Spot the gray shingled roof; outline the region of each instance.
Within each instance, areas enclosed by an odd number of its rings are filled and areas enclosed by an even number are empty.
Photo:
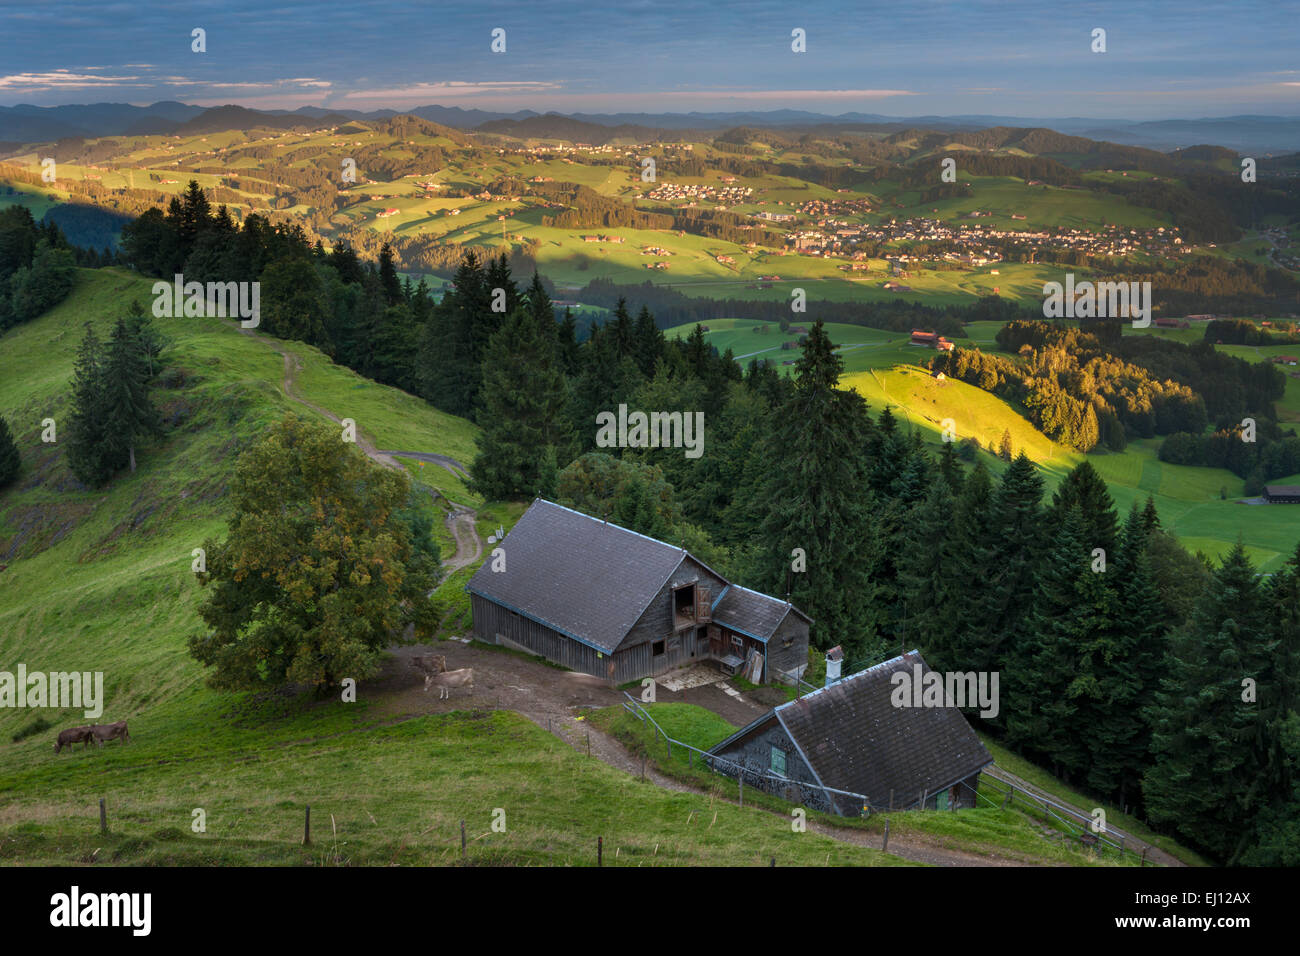
[[[899,807],[915,803],[924,789],[927,794],[965,779],[994,761],[956,707],[895,707],[890,699],[895,690],[890,677],[899,670],[913,675],[913,664],[920,663],[923,673],[930,671],[918,651],[914,650],[776,708],[774,713],[807,758],[823,785],[865,795],[873,806],[888,806],[892,789],[894,802]]]
[[[808,617],[791,605],[768,595],[731,584],[720,597],[712,611],[714,622],[738,631],[765,642],[771,637],[789,612],[793,612],[809,621]]]
[[[538,498],[507,534],[502,545],[507,563],[505,572],[493,572],[490,556],[471,579],[467,589],[605,652],[613,651],[686,556],[685,550]]]

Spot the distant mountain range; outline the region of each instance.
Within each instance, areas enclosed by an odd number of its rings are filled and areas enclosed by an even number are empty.
[[[0,141],[23,143],[50,142],[65,138],[202,132],[260,126],[276,128],[303,128],[411,114],[449,127],[522,136],[570,136],[601,132],[590,127],[611,128],[595,138],[626,135],[692,130],[716,130],[739,126],[790,128],[844,126],[892,133],[911,128],[964,131],[995,127],[1041,127],[1090,139],[1163,150],[1210,143],[1248,154],[1300,152],[1300,117],[1245,115],[1203,119],[1134,121],[1087,118],[1036,118],[982,115],[893,117],[855,112],[833,115],[796,110],[701,113],[542,114],[529,110],[506,113],[432,105],[405,110],[364,111],[303,107],[296,110],[259,111],[233,105],[209,108],[164,100],[145,107],[114,103],[44,107],[21,105],[0,108]]]

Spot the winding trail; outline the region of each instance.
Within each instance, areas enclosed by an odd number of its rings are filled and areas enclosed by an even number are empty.
[[[456,503],[431,491],[437,497],[442,497],[451,510],[445,519],[445,525],[456,542],[457,550],[453,556],[442,562],[448,575],[478,560],[484,550],[476,528],[477,512],[468,506]],[[341,419],[329,410],[306,399],[296,391],[296,378],[302,367],[299,358],[282,346],[275,339],[241,327],[236,321],[228,320],[228,324],[238,328],[239,332],[263,343],[282,356],[284,363],[282,389],[287,399],[305,407],[331,421],[341,424]],[[402,456],[439,465],[461,480],[468,480],[469,476],[463,464],[448,456],[423,452],[379,450],[359,427],[356,431],[356,443],[365,455],[382,467],[401,471],[405,470],[395,456]]]

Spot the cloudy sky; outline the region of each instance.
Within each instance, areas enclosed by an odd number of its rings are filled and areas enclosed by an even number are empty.
[[[1300,117],[1300,1],[1072,3],[972,0],[964,2],[777,3],[766,0],[602,0],[598,3],[540,0],[521,3],[356,0],[277,3],[260,0],[205,2],[0,2],[0,105],[177,101],[206,105],[237,103],[257,108],[334,107],[399,109],[430,104],[494,110],[676,112],[791,108],[833,113],[856,111],[902,116],[983,114],[1026,117],[1183,118],[1252,113]],[[505,53],[491,52],[493,29],[505,30]],[[794,29],[806,31],[806,53],[791,51]],[[206,32],[206,53],[192,51],[194,29]],[[1095,29],[1105,30],[1106,53],[1092,52]]]

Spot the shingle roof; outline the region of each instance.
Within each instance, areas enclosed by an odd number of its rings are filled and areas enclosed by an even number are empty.
[[[967,778],[994,761],[956,707],[895,707],[891,700],[896,688],[890,677],[900,670],[912,677],[914,665],[920,664],[923,674],[929,670],[919,652],[914,650],[776,708],[774,714],[801,750],[824,785],[865,795],[873,806],[888,806],[892,790],[894,805],[902,807],[916,802],[923,790],[928,794]],[[714,748],[715,753],[745,732],[741,732]]]
[[[715,622],[765,642],[771,637],[789,612],[793,612],[808,620],[807,616],[791,605],[768,595],[732,584],[722,594],[713,609],[712,614]]]
[[[485,561],[469,582],[467,589],[605,652],[613,651],[684,559],[684,550],[542,499],[537,499],[509,532],[503,542],[507,570],[493,573],[491,559]]]

